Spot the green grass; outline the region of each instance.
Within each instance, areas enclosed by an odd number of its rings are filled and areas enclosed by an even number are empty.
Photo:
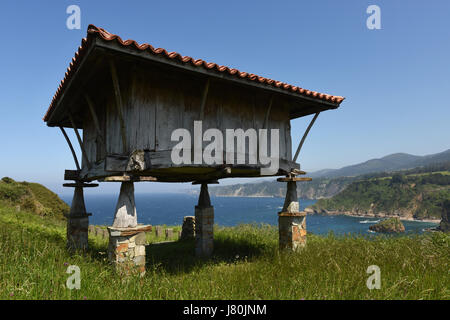
[[[13,206],[19,209],[30,211],[42,216],[52,216],[64,220],[64,214],[69,213],[69,206],[54,193],[42,185],[37,183],[23,182],[17,182],[8,177],[5,177],[0,180],[0,205]]]
[[[107,240],[91,236],[89,240],[90,248],[85,254],[68,255],[65,246],[65,222],[53,217],[44,217],[10,208],[0,206],[0,299],[450,299],[449,254],[450,235],[436,233],[411,237],[394,237],[378,236],[370,239],[359,236],[336,237],[331,234],[324,236],[309,235],[307,247],[298,253],[278,252],[277,227],[244,225],[236,227],[215,227],[215,251],[212,259],[195,259],[193,241],[152,244],[147,247],[147,272],[143,278],[131,277],[124,279],[117,276],[107,261]],[[81,290],[70,290],[66,288],[66,281],[69,276],[66,272],[68,265],[78,265],[81,271]],[[374,264],[381,268],[381,290],[369,290],[366,286],[367,278],[371,275],[366,274],[367,267]],[[160,241],[151,234],[148,239],[153,243]]]

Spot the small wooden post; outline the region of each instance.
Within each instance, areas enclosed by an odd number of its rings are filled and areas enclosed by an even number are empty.
[[[208,184],[202,181],[198,204],[195,208],[195,252],[196,256],[203,257],[207,257],[212,255],[213,249],[213,239],[214,213],[214,209],[211,205],[208,189]]]
[[[69,147],[71,151],[76,167],[79,172],[81,169],[75,151],[69,138],[65,130],[61,125],[60,127],[59,127],[64,136]]]
[[[207,98],[210,84],[210,79],[208,78],[206,83],[202,97],[202,99],[200,109],[200,113],[199,120],[201,120],[201,122],[204,118],[204,112]]]
[[[73,118],[71,114],[69,112],[69,118],[71,122],[73,129],[75,133],[80,146],[80,148],[82,152],[82,156],[84,160],[85,160],[88,167],[90,170],[92,167],[92,165],[89,160],[88,157],[83,141],[78,131],[78,129]]]
[[[173,237],[173,229],[171,228],[167,228],[165,231],[165,236],[166,240],[171,240]]]
[[[155,227],[155,235],[157,238],[162,236],[162,226],[158,226],[160,225],[156,226]]]

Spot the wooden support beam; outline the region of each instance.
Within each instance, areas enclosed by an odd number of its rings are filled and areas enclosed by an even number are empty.
[[[69,112],[69,118],[75,133],[81,149],[83,158],[84,158],[89,169],[93,167],[92,166],[89,160],[82,140],[75,123],[73,118],[71,114]]]
[[[271,95],[270,98],[268,109],[267,109],[265,117],[264,122],[262,129],[267,129],[270,114],[273,102],[273,95]]]
[[[106,147],[105,140],[101,131],[99,123],[92,100],[90,98],[87,94],[84,94],[84,96],[88,105],[95,127],[97,132],[98,137],[99,137],[101,141],[106,151]]]
[[[65,170],[64,176],[64,180],[72,180],[81,181],[80,174],[81,170]]]
[[[315,115],[308,126],[299,144],[294,157],[293,160],[293,162],[296,162],[297,159],[300,151],[309,132],[312,126],[316,120],[320,113],[321,112],[319,112],[315,114]]]
[[[306,181],[312,181],[312,178],[308,177],[284,177],[282,178],[278,178],[277,181],[280,182],[289,182]]]
[[[263,124],[262,129],[267,129],[268,124],[271,110],[273,102],[273,94],[271,94],[270,97],[268,108],[267,108]],[[257,155],[257,159],[259,162],[260,158],[260,148],[258,143],[257,147],[257,151],[256,149]]]
[[[127,147],[126,132],[125,123],[123,115],[123,102],[122,100],[117,71],[115,64],[113,59],[111,58],[109,61],[110,65],[110,69],[111,73],[115,96],[116,100],[116,104],[120,125],[121,135],[123,148],[123,152],[126,153],[128,149]]]
[[[304,175],[307,173],[304,171],[296,169],[291,169],[293,170],[289,173],[294,176],[299,175]]]
[[[217,180],[202,180],[200,181],[196,181],[192,182],[192,185],[197,185],[202,184],[200,185],[207,184],[219,184],[219,181]]]
[[[66,132],[62,126],[59,127],[65,138],[67,143],[68,143],[70,149],[75,163],[76,167],[78,171],[81,170],[76,154],[74,149],[68,136]]]
[[[217,184],[219,183],[217,179],[223,178],[231,175],[232,170],[231,167],[219,167],[214,170],[214,171],[209,173],[205,173],[202,179],[197,179],[191,183],[194,185],[207,183],[208,184]]]
[[[207,98],[210,84],[210,79],[208,78],[205,86],[203,94],[200,108],[200,112],[199,119],[202,120],[204,119],[204,112]]]
[[[97,187],[100,185],[95,183],[89,183],[77,182],[75,183],[67,183],[63,184],[63,187],[77,187],[86,188],[93,187]]]
[[[99,181],[104,182],[153,182],[157,181],[157,178],[150,176],[135,176],[124,175],[120,176],[112,176],[106,177],[102,179],[99,179]]]

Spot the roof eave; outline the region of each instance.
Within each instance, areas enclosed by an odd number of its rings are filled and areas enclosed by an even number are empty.
[[[91,37],[93,38],[88,40],[91,41],[86,49],[86,51],[74,72],[74,73],[67,81],[66,85],[62,91],[61,95],[58,98],[54,107],[48,110],[43,119],[44,123],[45,121],[48,126],[52,127],[60,125],[52,122],[54,114],[59,108],[67,94],[70,90],[77,78],[79,74],[88,60],[88,58],[94,50],[96,46],[96,37]]]
[[[127,54],[138,58],[152,61],[158,63],[167,65],[187,71],[202,75],[206,77],[211,77],[236,83],[242,85],[260,89],[273,93],[279,94],[283,96],[287,96],[304,101],[308,101],[317,105],[321,105],[326,109],[337,109],[345,98],[338,102],[325,101],[323,99],[311,97],[300,94],[270,85],[265,83],[260,83],[246,79],[242,79],[235,76],[213,70],[209,70],[188,64],[185,64],[179,61],[165,58],[164,56],[154,55],[147,51],[140,51],[138,52],[131,47],[123,47],[115,41],[108,41],[98,37],[95,45],[100,48],[107,50],[112,50],[123,54]]]
[[[291,119],[326,110],[338,108],[344,99],[334,102],[317,97],[309,96],[269,84],[256,81],[222,72],[212,69],[207,69],[183,62],[176,59],[171,59],[159,54],[153,54],[146,50],[138,50],[130,46],[123,46],[116,40],[105,40],[98,33],[88,33],[85,45],[85,52],[76,66],[70,66],[75,68],[72,75],[68,70],[70,77],[66,81],[62,87],[57,89],[62,91],[54,96],[56,97],[55,105],[50,107],[43,119],[47,124],[47,126],[56,126],[61,125],[56,122],[54,117],[58,112],[64,102],[67,95],[71,90],[73,84],[79,76],[88,58],[96,48],[117,53],[171,67],[206,77],[210,77],[237,84],[242,86],[249,87],[285,97],[289,97],[303,103],[311,106],[303,110],[291,110]]]

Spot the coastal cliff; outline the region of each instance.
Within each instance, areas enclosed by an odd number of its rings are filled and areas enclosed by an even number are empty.
[[[319,200],[306,211],[311,214],[315,213],[328,214],[345,214],[355,216],[380,217],[398,217],[402,219],[434,220],[436,221],[440,220],[445,200],[450,199],[450,175],[446,173],[415,174],[407,175],[396,173],[389,177],[384,177],[352,182],[344,191],[329,199],[323,199]]]

